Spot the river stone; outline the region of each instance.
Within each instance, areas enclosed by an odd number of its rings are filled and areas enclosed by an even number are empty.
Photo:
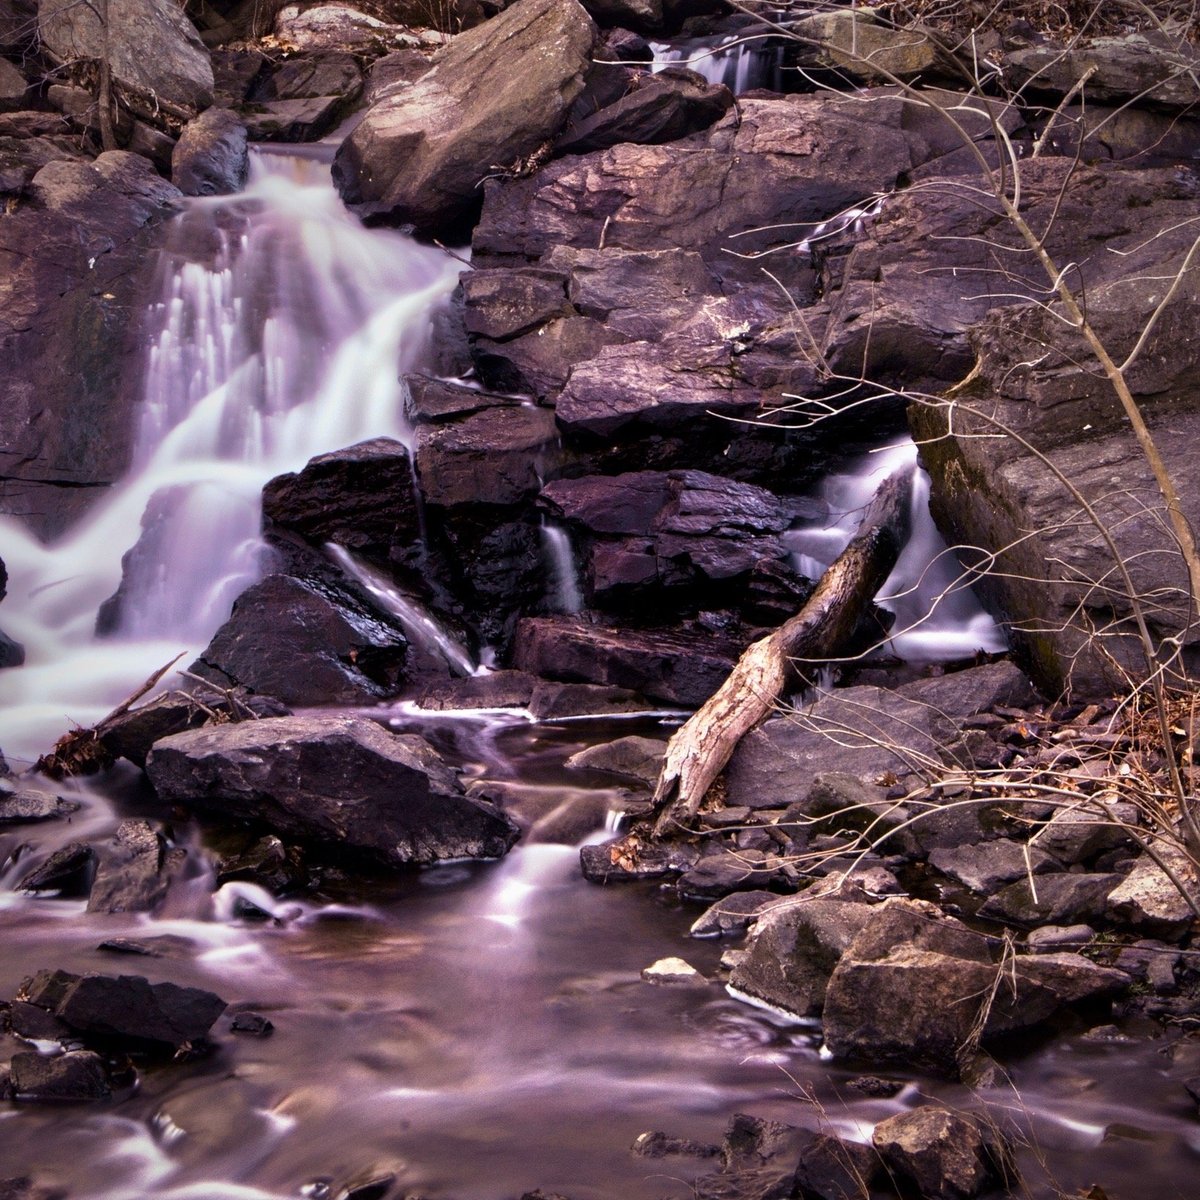
[[[247,130],[237,116],[230,109],[212,107],[185,125],[171,156],[171,180],[185,195],[197,196],[239,192],[245,181],[248,169]]]
[[[290,47],[302,51],[324,51],[335,50],[347,53],[367,55],[393,49],[398,45],[415,44],[418,39],[405,27],[388,23],[353,6],[339,3],[297,4],[284,4],[278,9],[273,28],[274,36]]]
[[[1027,879],[1018,880],[990,897],[979,910],[980,916],[1023,926],[1054,924],[1086,923],[1105,916],[1108,895],[1123,881],[1120,875],[1103,873],[1095,874],[1064,873],[1041,876],[1035,882],[1035,896]]]
[[[732,892],[773,886],[782,891],[794,891],[799,885],[800,879],[790,859],[757,848],[733,849],[713,845],[707,848],[698,860],[678,881],[679,892],[687,899],[708,900],[724,896]]]
[[[975,892],[988,896],[1005,885],[1028,874],[1041,875],[1057,869],[1057,863],[1050,855],[1035,846],[1028,847],[1007,838],[963,846],[936,848],[929,853],[928,862],[937,870]]]
[[[596,37],[595,26],[576,0],[520,0],[497,17],[457,37],[434,56],[432,69],[416,83],[378,102],[339,149],[333,168],[335,181],[346,202],[360,214],[397,223],[412,223],[420,233],[451,237],[471,219],[479,206],[479,185],[490,174],[519,164],[560,132],[574,98],[582,91]]]
[[[936,42],[917,27],[898,28],[876,20],[870,11],[841,10],[821,13],[796,21],[789,30],[798,43],[790,49],[789,61],[804,70],[831,70],[837,72],[839,79],[849,78],[867,83],[889,83],[931,73],[939,58]]]
[[[1133,836],[1123,826],[1138,826],[1140,818],[1137,808],[1133,804],[1093,800],[1060,809],[1031,840],[1031,844],[1047,852],[1066,865],[1078,864],[1093,858],[1104,851],[1133,844]],[[1096,811],[1101,806],[1105,811]]]
[[[79,803],[40,789],[28,788],[19,788],[12,791],[0,791],[0,825],[28,824],[64,818],[79,810]]]
[[[969,1200],[989,1186],[1002,1181],[1001,1167],[1012,1153],[995,1129],[985,1130],[975,1118],[930,1103],[883,1120],[873,1131],[872,1142],[887,1166],[898,1177],[911,1183],[925,1200]]]
[[[38,33],[42,46],[59,64],[84,59],[108,59],[116,86],[133,91],[145,107],[153,108],[155,100],[195,112],[212,104],[213,76],[209,55],[196,30],[181,8],[169,0],[121,0],[107,8],[107,24],[93,6],[69,0],[38,0]]]
[[[774,907],[788,903],[788,898],[767,891],[740,891],[723,897],[713,904],[693,922],[689,932],[692,937],[714,937],[743,931]]]
[[[698,852],[695,847],[679,843],[644,843],[634,836],[626,836],[604,843],[581,846],[580,855],[582,873],[589,882],[604,884],[656,878],[685,871],[697,860]]]
[[[515,825],[499,810],[464,796],[459,781],[429,744],[416,735],[394,736],[375,723],[359,717],[320,716],[273,718],[179,733],[156,744],[145,769],[162,799],[202,813],[265,826],[285,839],[294,839],[390,868],[409,864],[424,865],[453,858],[496,858],[506,853],[519,834]]]
[[[102,1040],[117,1039],[134,1047],[154,1047],[157,1051],[174,1050],[205,1037],[227,1003],[212,992],[169,982],[152,984],[143,976],[78,975],[60,970],[39,972],[22,983],[16,998],[51,1012],[77,1033]]]
[[[88,903],[88,913],[152,912],[162,905],[173,881],[182,869],[187,853],[182,847],[170,848],[165,837],[151,822],[143,819],[128,819],[120,823],[113,838],[103,849]]]
[[[1145,935],[1175,941],[1181,938],[1192,925],[1196,917],[1186,898],[1162,868],[1148,855],[1143,854],[1137,859],[1131,872],[1108,894],[1106,915],[1111,922]],[[1198,893],[1196,871],[1184,854],[1167,846],[1159,845],[1155,850],[1195,897]]]
[[[97,1053],[86,1050],[74,1050],[52,1058],[35,1052],[16,1053],[12,1059],[12,1088],[18,1100],[51,1102],[96,1100],[108,1097],[111,1091],[104,1059]]]
[[[362,74],[357,61],[352,54],[336,51],[329,51],[293,57],[276,65],[254,90],[254,99],[285,100],[338,96],[348,103],[356,99],[362,89]]]
[[[401,627],[334,582],[316,577],[275,574],[246,590],[235,603],[232,614],[189,670],[222,686],[239,686],[274,697],[288,705],[369,704],[395,694],[403,680],[409,647]]]
[[[333,129],[344,106],[342,96],[265,100],[246,103],[237,111],[252,141],[275,141],[289,143],[310,142],[322,138]]]
[[[659,776],[665,751],[665,743],[659,739],[633,735],[589,747],[570,756],[563,764],[569,768],[600,771],[629,780],[648,788],[653,788]]]
[[[95,851],[90,845],[80,842],[71,842],[51,854],[45,861],[22,877],[17,886],[19,891],[34,892],[55,891],[59,896],[71,897],[85,895],[90,891],[96,868],[97,856]]]

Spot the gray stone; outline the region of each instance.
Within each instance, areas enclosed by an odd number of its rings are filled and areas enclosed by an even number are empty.
[[[18,111],[24,107],[25,96],[29,89],[29,82],[13,64],[4,59],[0,59],[0,112]]]
[[[30,892],[52,891],[62,896],[70,897],[88,894],[92,885],[97,859],[94,849],[86,843],[71,842],[48,856],[40,865],[23,875],[18,885],[18,890]]]
[[[649,788],[654,786],[660,772],[666,745],[662,740],[634,735],[589,747],[570,756],[565,763],[566,767],[599,771],[633,781]]]
[[[79,803],[40,789],[32,788],[18,788],[12,791],[0,791],[0,825],[26,824],[61,819],[79,811]]]
[[[162,905],[186,858],[184,848],[171,848],[160,831],[144,818],[121,821],[113,838],[103,848],[88,902],[88,913],[152,912]]]
[[[737,891],[721,898],[696,919],[690,928],[690,935],[694,937],[713,937],[740,932],[751,925],[772,908],[789,902],[789,898],[768,891]]]
[[[803,18],[791,26],[791,34],[800,40],[794,52],[796,64],[803,69],[831,70],[837,72],[839,78],[847,77],[867,83],[884,83],[929,74],[940,58],[936,42],[917,27],[900,28],[876,20],[870,11],[837,10]]]
[[[251,140],[293,143],[316,141],[332,130],[338,121],[345,102],[341,96],[317,97],[256,101],[240,106],[238,116],[244,124]]]
[[[581,866],[584,877],[591,882],[604,884],[654,878],[681,873],[696,861],[699,853],[694,847],[677,843],[656,844],[643,842],[633,834],[601,844],[583,846],[580,851]]]
[[[1066,865],[1083,863],[1104,851],[1133,844],[1133,836],[1122,826],[1138,826],[1140,817],[1137,808],[1133,804],[1105,802],[1101,797],[1057,810],[1048,823],[1031,838],[1031,844],[1047,852]]]
[[[1148,855],[1142,854],[1136,861],[1132,871],[1107,895],[1107,917],[1113,923],[1146,935],[1174,941],[1182,937],[1195,921],[1195,915],[1186,897],[1161,867]],[[1196,871],[1184,854],[1167,846],[1159,845],[1156,851],[1194,898],[1198,893]]]
[[[1055,924],[1085,923],[1103,917],[1107,908],[1107,897],[1122,881],[1122,877],[1114,874],[1067,874],[1043,875],[1036,880],[1032,891],[1028,880],[1023,879],[1009,885],[988,899],[979,910],[981,916],[1024,926]]]
[[[914,1184],[920,1195],[928,1200],[966,1200],[977,1195],[987,1187],[1002,1181],[1003,1175],[997,1168],[1008,1160],[1011,1153],[993,1129],[986,1132],[976,1119],[936,1105],[927,1104],[889,1118],[877,1125],[872,1135],[872,1142],[887,1166],[901,1178]]]
[[[359,717],[322,716],[275,718],[212,727],[179,734],[157,743],[145,768],[161,799],[201,813],[264,825],[282,837],[314,845],[325,853],[361,859],[389,868],[428,864],[450,858],[496,858],[506,853],[517,837],[516,825],[492,806],[466,797],[454,773],[424,740],[414,735],[394,736],[375,723]]]
[[[1068,926],[1047,925],[1031,930],[1026,939],[1026,946],[1033,953],[1056,952],[1062,950],[1079,950],[1092,943],[1098,934],[1090,925],[1080,924]]]
[[[1028,873],[1039,875],[1057,869],[1057,864],[1051,856],[1035,846],[1026,847],[1022,844],[1008,839],[998,839],[954,848],[934,849],[929,855],[929,863],[939,871],[974,891],[988,896],[1005,885],[1023,877]]]
[[[230,109],[214,108],[208,109],[185,126],[171,156],[171,180],[185,195],[196,196],[239,192],[245,181],[248,169],[247,132],[245,126]]]

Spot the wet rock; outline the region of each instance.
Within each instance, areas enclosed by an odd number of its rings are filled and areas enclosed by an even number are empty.
[[[703,984],[707,982],[700,973],[683,959],[676,957],[669,957],[657,961],[641,971],[643,981],[654,984],[681,984],[688,985]]]
[[[411,222],[422,233],[444,236],[460,230],[478,208],[478,187],[485,177],[529,157],[560,131],[574,98],[582,91],[596,36],[593,22],[574,0],[524,0],[496,18],[457,37],[434,57],[432,71],[407,88],[378,102],[338,151],[333,176],[344,198],[357,212],[396,223]]]
[[[928,1103],[908,1112],[898,1114],[877,1125],[871,1140],[888,1168],[915,1186],[921,1196],[933,1200],[968,1200],[992,1185],[1001,1183],[1010,1172],[1009,1163],[1011,1153],[998,1131],[981,1126],[977,1119]]]
[[[424,740],[414,735],[396,736],[362,717],[281,717],[178,734],[157,744],[147,762],[147,772],[162,800],[210,815],[265,825],[281,836],[312,844],[325,853],[358,857],[392,869],[407,864],[423,865],[449,858],[494,858],[503,855],[517,838],[517,827],[495,808],[465,796],[455,775]]]
[[[1068,874],[1043,875],[1036,880],[1035,889],[1031,890],[1029,881],[1023,879],[1009,885],[988,899],[979,910],[980,916],[1027,926],[1054,924],[1086,923],[1104,917],[1107,907],[1107,897],[1122,881],[1122,876],[1113,874]]]
[[[1040,875],[1058,868],[1056,862],[1044,851],[1032,845],[1028,847],[1006,838],[958,847],[935,849],[929,854],[929,863],[944,875],[956,880],[977,893],[990,895],[1005,885],[1023,877],[1028,873]]]
[[[12,1060],[12,1086],[17,1099],[27,1101],[85,1101],[107,1098],[111,1093],[106,1066],[100,1055],[86,1050],[75,1050],[53,1057],[31,1052],[17,1053]]]
[[[807,1132],[784,1124],[738,1113],[732,1118],[722,1146],[722,1167],[718,1173],[702,1176],[694,1182],[694,1193],[698,1200],[783,1200],[793,1194],[795,1167],[799,1152],[809,1139]]]
[[[162,935],[145,939],[113,938],[98,944],[97,949],[106,953],[156,958],[165,957],[179,958],[192,956],[195,950],[195,944],[189,939],[173,935]]]
[[[171,181],[187,196],[198,196],[232,193],[241,190],[248,170],[247,129],[230,109],[212,107],[186,125],[171,155]]]
[[[632,1152],[639,1157],[660,1158],[676,1155],[703,1158],[714,1157],[721,1153],[719,1147],[709,1143],[700,1143],[690,1139],[675,1137],[660,1131],[648,1131],[638,1136],[633,1143]]]
[[[256,883],[277,895],[294,890],[307,880],[299,850],[287,848],[277,837],[270,835],[257,840],[242,853],[222,858],[217,867],[216,879],[219,886],[228,882],[241,881]]]
[[[393,545],[406,545],[421,537],[411,460],[404,445],[390,438],[377,438],[312,458],[301,471],[277,476],[264,485],[263,515],[274,528],[293,532],[312,544],[335,542],[352,550],[383,557]]]
[[[265,55],[255,49],[215,49],[210,53],[214,76],[214,105],[226,108],[237,108],[247,99],[259,77],[267,69],[269,61]]]
[[[814,1133],[802,1149],[795,1176],[796,1195],[803,1200],[867,1200],[881,1173],[881,1165],[878,1154],[869,1146],[849,1141],[828,1133]]]
[[[660,771],[666,743],[658,739],[639,736],[630,736],[587,748],[572,755],[564,762],[567,767],[600,771],[650,787],[655,785]]]
[[[71,161],[71,154],[58,153],[32,177],[25,200],[5,215],[4,247],[0,250],[0,299],[9,331],[0,344],[0,375],[5,381],[5,402],[0,411],[0,443],[5,449],[0,493],[0,510],[22,514],[41,537],[53,536],[88,506],[128,463],[136,389],[125,386],[125,368],[139,357],[140,320],[160,222],[176,208],[181,194],[138,155],[114,150],[88,162]]]
[[[174,1050],[204,1038],[227,1004],[212,992],[167,982],[153,984],[141,976],[75,975],[65,971],[42,971],[23,982],[16,998],[48,1010],[80,1035],[107,1041],[114,1039],[135,1047],[157,1051]]]
[[[255,99],[272,100],[289,100],[325,97],[341,97],[344,103],[353,102],[362,90],[362,75],[355,57],[347,52],[330,51],[307,55],[296,56],[280,63],[262,79],[253,94]]]
[[[346,589],[326,579],[275,574],[248,589],[236,601],[230,618],[217,632],[191,671],[224,686],[239,686],[274,697],[288,705],[368,704],[397,693],[404,677],[409,645],[400,625],[371,608]]]
[[[741,932],[773,908],[788,902],[787,898],[770,892],[753,890],[735,892],[723,897],[707,909],[692,925],[689,932],[694,937],[712,937]]]
[[[905,776],[915,755],[954,758],[959,721],[968,716],[1001,705],[1033,701],[1033,693],[1024,675],[1009,663],[999,663],[900,686],[894,690],[862,686],[822,694],[812,705],[787,716],[772,718],[742,739],[727,768],[728,802],[756,808],[784,806],[804,800],[813,779],[824,772],[845,772],[871,782],[885,776]]]
[[[146,819],[130,819],[121,822],[114,837],[102,850],[88,904],[88,913],[152,912],[162,904],[187,857],[184,848],[170,848],[164,836]]]
[[[103,19],[95,9],[66,0],[39,0],[37,28],[41,44],[57,63],[63,64],[85,59],[108,61],[115,84],[150,109],[156,97],[169,105],[194,112],[212,104],[213,76],[209,55],[196,30],[180,8],[166,0],[125,0]]]
[[[695,862],[698,852],[695,848],[684,844],[666,844],[644,843],[635,835],[628,835],[602,844],[583,846],[580,851],[582,873],[589,882],[604,884],[659,877],[684,871]]]
[[[12,791],[0,791],[0,825],[16,825],[63,819],[78,811],[80,807],[79,803],[40,789],[30,788],[18,788]]]
[[[501,670],[482,675],[438,682],[426,688],[420,695],[419,704],[422,708],[437,711],[480,708],[527,708],[537,682],[535,677],[519,671]]]
[[[581,682],[619,686],[668,703],[698,707],[722,684],[743,648],[719,635],[657,630],[619,630],[586,623],[571,617],[526,618],[519,623],[512,652],[514,664],[520,669],[565,682]]]
[[[866,904],[834,899],[809,900],[798,898],[773,908],[760,918],[750,940],[747,953],[731,974],[730,985],[737,990],[801,1018],[819,1015],[823,1009],[828,980],[841,957],[871,916],[872,908]]]
[[[25,647],[0,630],[0,668],[22,666],[25,660]]]
[[[556,142],[554,148],[557,154],[584,154],[624,143],[657,144],[671,142],[708,128],[723,116],[733,103],[733,94],[725,86],[708,84],[701,75],[683,68],[667,68],[657,74],[632,73],[630,90],[614,102],[570,124]]]
[[[29,892],[40,892],[53,891],[64,897],[73,897],[87,895],[91,888],[96,869],[97,855],[90,845],[80,842],[72,842],[53,853],[36,868],[23,876],[18,885],[19,890]]]
[[[38,1006],[17,1000],[8,1007],[7,1018],[7,1025],[13,1034],[28,1041],[44,1042],[65,1041],[73,1036],[69,1027],[53,1014]]]
[[[233,1017],[230,1026],[230,1032],[253,1037],[264,1038],[270,1035],[274,1029],[272,1022],[260,1014],[253,1012],[240,1012]]]
[[[651,711],[655,706],[643,696],[627,688],[581,683],[559,683],[540,680],[534,687],[527,706],[537,720],[551,720],[568,717]]]
[[[1141,855],[1128,875],[1107,896],[1107,919],[1113,923],[1144,934],[1176,942],[1193,925],[1195,915],[1185,896],[1161,867],[1147,855]],[[1157,852],[1185,887],[1189,888],[1193,896],[1197,894],[1197,882],[1195,870],[1183,854],[1160,845]]]

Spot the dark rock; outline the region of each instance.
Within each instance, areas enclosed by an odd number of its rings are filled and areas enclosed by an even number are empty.
[[[741,932],[773,908],[788,902],[787,898],[765,891],[737,891],[723,897],[707,909],[692,925],[689,932],[694,937],[709,937]]]
[[[1040,876],[1057,868],[1055,861],[1045,852],[1032,845],[1028,847],[1007,838],[950,848],[934,849],[929,855],[929,863],[939,871],[974,891],[988,896],[1005,885],[1023,877],[1028,873]]]
[[[96,1052],[77,1050],[53,1057],[31,1052],[17,1053],[12,1060],[12,1086],[17,1099],[28,1101],[86,1101],[106,1098],[112,1093],[104,1060]]]
[[[1094,941],[1097,935],[1095,930],[1089,925],[1081,924],[1068,926],[1057,926],[1051,925],[1041,926],[1031,931],[1026,940],[1026,946],[1032,952],[1039,953],[1080,950]]]
[[[660,1131],[648,1131],[638,1136],[633,1143],[632,1152],[639,1157],[654,1158],[661,1158],[669,1156],[682,1156],[704,1158],[714,1157],[721,1153],[720,1147],[709,1143],[698,1143],[691,1139],[674,1137]]]
[[[4,381],[4,403],[0,407],[0,443],[5,451],[0,489],[0,510],[23,514],[43,538],[61,531],[128,463],[131,431],[137,426],[130,409],[137,390],[125,385],[125,367],[140,360],[140,319],[160,221],[174,211],[181,194],[158,176],[145,158],[114,150],[87,164],[60,152],[37,172],[28,188],[28,199],[5,215],[3,244],[0,248],[0,306],[6,314],[6,332],[0,340],[0,376]]]
[[[582,154],[605,149],[622,143],[659,144],[670,142],[705,129],[720,119],[733,103],[733,95],[726,87],[707,83],[702,76],[683,68],[668,68],[657,74],[633,74],[631,90],[619,99],[580,120],[571,122],[554,145],[557,154]]]
[[[8,667],[17,667],[23,665],[25,661],[25,648],[21,643],[17,642],[0,629],[0,669]]]
[[[165,957],[181,957],[190,955],[194,947],[193,943],[188,939],[171,935],[164,935],[145,939],[115,938],[106,940],[97,946],[98,950],[108,953],[154,958]]]
[[[419,697],[419,707],[436,711],[481,708],[527,708],[537,682],[536,678],[522,672],[502,670],[465,678],[437,682],[424,690]]]
[[[0,48],[7,52],[23,52],[31,47],[35,39],[37,28],[37,0],[4,0],[0,5]]]
[[[881,1164],[877,1153],[869,1146],[849,1141],[828,1133],[814,1133],[803,1147],[795,1175],[796,1195],[803,1200],[867,1200],[881,1172]]]
[[[355,56],[340,50],[293,57],[278,64],[260,83],[253,93],[255,99],[278,100],[308,99],[322,97],[341,97],[346,104],[356,99],[362,89],[362,75]]]
[[[975,1118],[927,1103],[914,1110],[891,1117],[877,1125],[871,1139],[888,1168],[901,1178],[911,1182],[927,1200],[969,1200],[991,1185],[1002,1182],[1010,1172],[1009,1163],[1011,1152],[997,1131],[983,1127]]]
[[[13,791],[0,792],[0,825],[13,825],[35,823],[66,818],[80,809],[79,803],[43,790],[31,788],[19,788]]]
[[[167,982],[155,984],[140,976],[74,975],[64,971],[43,971],[23,982],[17,998],[50,1011],[79,1034],[104,1040],[115,1039],[140,1047],[174,1050],[204,1038],[227,1004],[212,992]]]
[[[1177,987],[1176,969],[1182,959],[1178,948],[1153,940],[1143,940],[1124,948],[1119,952],[1114,966],[1137,981],[1146,983],[1156,992],[1161,994],[1174,992]]]
[[[584,716],[596,716],[616,713],[645,712],[655,707],[643,696],[626,688],[580,683],[561,683],[540,681],[534,687],[527,706],[535,719],[548,721],[563,717]]]
[[[341,96],[320,97],[263,101],[244,104],[238,110],[238,116],[245,126],[250,140],[295,143],[315,141],[331,131],[337,123],[343,104]]]
[[[478,187],[487,175],[529,157],[560,131],[574,98],[581,92],[595,42],[595,26],[575,0],[523,0],[498,17],[459,36],[434,57],[431,71],[411,86],[378,102],[337,152],[333,178],[346,201],[360,213],[396,223],[411,222],[423,233],[441,236],[456,233],[478,208]]]
[[[580,851],[582,873],[589,882],[604,884],[659,877],[684,871],[696,861],[699,852],[693,847],[682,844],[664,844],[642,843],[634,834],[601,844],[583,846]]]
[[[54,891],[65,897],[83,896],[89,893],[95,875],[97,858],[96,853],[90,845],[80,842],[72,842],[53,853],[36,868],[23,876],[18,885],[18,890],[30,892]]]
[[[0,59],[0,112],[20,111],[24,106],[24,100],[30,86],[29,82],[21,72],[11,63],[4,59]]]
[[[213,107],[208,109],[185,126],[171,156],[171,180],[185,195],[198,196],[238,192],[244,184],[248,170],[247,129],[230,109]]]
[[[736,891],[753,890],[774,886],[781,891],[794,891],[799,883],[798,874],[788,859],[761,849],[729,849],[717,847],[709,850],[679,879],[678,886],[680,893],[687,898],[705,900],[724,896]]]
[[[290,851],[277,837],[270,835],[257,840],[242,853],[223,858],[218,865],[216,877],[218,885],[236,881],[246,881],[259,884],[277,895],[292,890],[304,882],[305,875],[297,850]]]
[[[1009,885],[988,899],[979,910],[980,916],[1026,926],[1084,923],[1103,917],[1106,911],[1108,895],[1122,882],[1122,877],[1114,874],[1068,874],[1041,875],[1036,882],[1034,895],[1028,880],[1022,879]]]
[[[73,1036],[70,1028],[52,1013],[35,1005],[17,1000],[8,1009],[8,1026],[15,1035],[25,1040],[42,1042],[63,1041]]]
[[[739,991],[803,1019],[821,1014],[828,980],[840,958],[874,912],[870,905],[841,900],[796,898],[762,915],[748,945],[748,952],[731,974],[730,985]]]
[[[1095,799],[1059,809],[1030,842],[1068,866],[1083,863],[1104,851],[1133,844],[1133,837],[1124,826],[1138,826],[1139,814],[1135,805],[1125,803],[1108,803]]]
[[[276,574],[247,589],[235,603],[230,619],[220,628],[191,671],[224,686],[238,686],[269,695],[289,705],[367,704],[395,694],[403,681],[409,648],[401,627],[331,580]]]
[[[193,25],[179,7],[166,0],[124,0],[104,19],[91,7],[66,0],[38,0],[38,33],[41,44],[57,63],[69,63],[82,59],[107,60],[115,83],[150,109],[156,97],[172,106],[195,112],[211,105],[213,97],[213,74],[209,55]]]
[[[268,1037],[274,1029],[272,1022],[260,1014],[252,1012],[240,1012],[233,1017],[230,1026],[231,1032],[259,1038]]]
[[[436,422],[458,418],[486,409],[499,407],[506,408],[516,407],[526,402],[519,397],[495,394],[478,388],[465,386],[421,375],[410,374],[402,378],[406,393],[405,404],[407,414],[415,423]],[[476,273],[465,275],[466,281],[474,278]]]
[[[393,544],[405,545],[420,538],[420,526],[411,461],[406,447],[390,438],[377,438],[312,458],[301,471],[274,477],[263,489],[263,515],[274,527],[290,531],[317,545],[332,541],[356,551],[383,556]]]
[[[693,1186],[697,1200],[782,1200],[793,1195],[795,1167],[800,1149],[812,1138],[808,1132],[781,1123],[737,1113],[731,1120],[722,1147],[722,1167],[720,1172],[697,1179]]]
[[[224,108],[237,108],[245,101],[255,85],[258,78],[267,67],[269,61],[265,55],[254,49],[216,49],[210,54],[214,77],[214,105]]]
[[[374,61],[368,71],[363,101],[368,108],[420,79],[430,68],[430,50],[410,48],[392,52]]]
[[[657,780],[665,751],[665,743],[658,739],[639,736],[629,736],[587,748],[572,755],[564,762],[567,767],[600,771],[653,788]]]
[[[743,647],[720,636],[692,632],[620,630],[587,624],[571,617],[529,618],[520,622],[513,648],[513,662],[519,669],[566,682],[582,682],[623,687],[671,704],[699,706],[723,683]]]
[[[178,734],[157,744],[147,762],[147,771],[162,800],[201,812],[265,825],[283,837],[313,844],[324,852],[364,858],[391,869],[406,864],[427,864],[448,858],[492,858],[502,856],[517,838],[517,827],[497,809],[465,797],[455,775],[424,740],[414,735],[396,736],[362,717],[281,717]]]
[[[163,903],[186,858],[186,851],[181,848],[171,849],[162,834],[146,819],[130,819],[121,822],[112,841],[104,847],[89,898],[88,913],[153,912]]]

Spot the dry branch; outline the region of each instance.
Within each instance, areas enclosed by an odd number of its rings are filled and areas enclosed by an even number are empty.
[[[766,716],[784,690],[795,659],[814,660],[835,657],[852,636],[863,611],[892,570],[907,535],[912,468],[889,477],[879,488],[851,542],[825,573],[811,597],[798,614],[746,650],[721,688],[671,737],[654,796],[655,809],[665,806],[654,829],[660,836],[673,822],[681,824],[694,815],[708,790],[727,763],[740,740]]]

